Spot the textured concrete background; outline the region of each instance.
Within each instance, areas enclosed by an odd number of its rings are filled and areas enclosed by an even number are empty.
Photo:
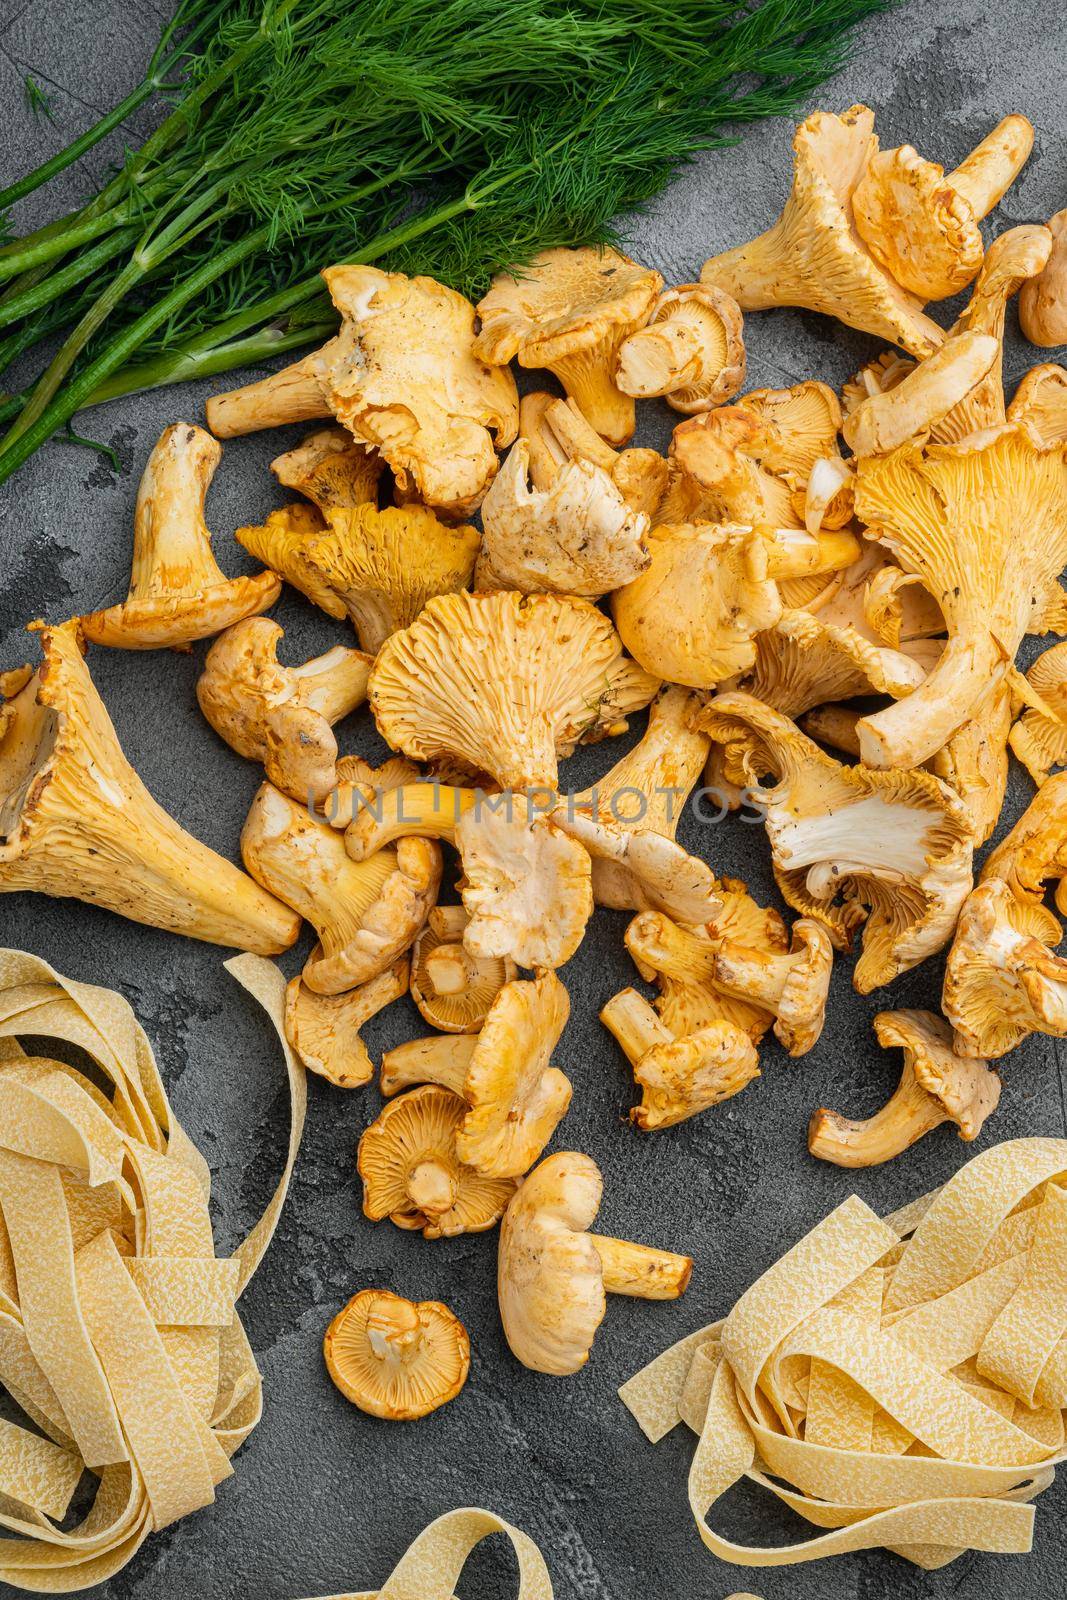
[[[595,1013],[634,974],[622,945],[624,916],[603,912],[566,974],[574,1011],[556,1058],[575,1083],[574,1103],[554,1146],[590,1152],[605,1172],[602,1230],[690,1252],[697,1260],[691,1291],[674,1307],[612,1302],[589,1367],[569,1381],[536,1377],[512,1360],[497,1325],[494,1236],[435,1243],[362,1218],[354,1144],[381,1104],[374,1089],[346,1095],[314,1080],[305,1143],[278,1236],[243,1302],[243,1315],[266,1380],[266,1414],[213,1508],[154,1539],[107,1591],[114,1600],[302,1596],[381,1583],[410,1538],[434,1516],[460,1504],[486,1504],[527,1529],[544,1547],[561,1600],[715,1599],[749,1586],[770,1600],[1062,1599],[1067,1589],[1062,1486],[1042,1496],[1030,1559],[969,1556],[930,1576],[893,1557],[872,1554],[799,1569],[750,1574],[712,1561],[697,1540],[683,1496],[691,1440],[680,1430],[653,1452],[614,1397],[618,1383],[670,1341],[723,1313],[758,1273],[853,1189],[884,1211],[948,1178],[968,1152],[945,1128],[884,1170],[854,1176],[808,1159],[803,1130],[817,1103],[867,1115],[895,1084],[900,1059],[877,1050],[869,1020],[885,1005],[937,1006],[938,962],[865,999],[850,990],[848,961],[838,959],[827,1031],[813,1053],[791,1065],[772,1040],[762,1049],[763,1076],[723,1108],[669,1132],[641,1138],[627,1123],[630,1075]],[[153,1039],[178,1114],[213,1166],[219,1246],[233,1245],[254,1220],[277,1179],[286,1133],[283,1075],[267,1026],[221,969],[222,953],[70,903],[19,896],[0,899],[0,941],[38,951],[65,973],[122,989]],[[990,227],[1043,219],[1067,201],[1063,90],[1067,24],[1056,0],[912,1],[866,27],[854,63],[820,98],[828,109],[869,102],[885,146],[909,141],[950,168],[1006,110],[1025,111],[1037,128],[1035,155]],[[33,652],[20,631],[27,618],[90,610],[125,594],[136,482],[152,442],[173,419],[202,420],[205,386],[117,403],[81,422],[119,452],[121,474],[74,445],[53,443],[0,494],[0,668]],[[0,0],[1,180],[6,181],[67,140],[138,80],[164,10],[144,0]],[[154,794],[198,837],[231,856],[260,773],[225,747],[199,717],[193,695],[202,649],[191,656],[94,652],[91,666],[129,756]],[[449,1302],[472,1332],[472,1378],[459,1400],[420,1425],[390,1426],[364,1417],[333,1390],[320,1359],[323,1328],[351,1293],[369,1284]],[[676,282],[693,278],[707,254],[748,237],[774,217],[789,184],[789,127],[780,122],[747,131],[740,149],[697,162],[632,230],[633,252]],[[775,312],[747,320],[751,387],[814,376],[839,382],[878,347],[871,341],[807,314]],[[248,564],[231,531],[281,502],[266,462],[298,437],[284,432],[229,443],[208,507],[220,561],[232,573]],[[1064,1048],[1037,1037],[1006,1059],[1001,1109],[980,1141],[1064,1132]],[[758,896],[772,895],[762,832],[735,822],[687,836],[718,870],[744,876]],[[719,1512],[725,1532],[760,1543],[796,1538],[800,1526],[769,1497],[739,1489]],[[329,646],[339,629],[288,590],[277,610],[294,660]],[[27,228],[80,199],[108,153],[98,152],[19,213]],[[470,1565],[460,1592],[471,1600],[512,1594],[508,1555],[487,1547]],[[426,1030],[406,1000],[367,1028],[373,1053]],[[581,788],[614,762],[622,747],[605,745],[572,760],[563,780]],[[342,728],[343,748],[374,756],[381,749],[365,712]],[[29,69],[49,97],[54,122],[34,117],[23,99]],[[1014,381],[1037,356],[1013,334],[1006,370]],[[669,417],[645,408],[642,442],[666,443]],[[1029,782],[1016,770],[1006,822],[1028,801]]]

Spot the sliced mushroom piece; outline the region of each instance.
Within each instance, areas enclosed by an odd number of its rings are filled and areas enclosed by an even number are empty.
[[[791,1057],[806,1054],[817,1042],[823,1030],[833,958],[833,946],[825,926],[811,919],[799,918],[792,927],[790,952],[768,952],[721,936],[713,918],[708,931],[715,948],[712,982],[723,993],[775,1014],[774,1033]]]
[[[443,1032],[465,1034],[479,1031],[499,991],[518,976],[516,965],[510,958],[475,957],[462,942],[470,920],[463,905],[434,906],[412,949],[410,990],[412,998],[426,1022]]]
[[[805,307],[837,318],[846,325],[878,336],[920,357],[928,354],[942,342],[944,332],[922,312],[922,301],[902,288],[874,259],[854,229],[853,197],[877,150],[873,112],[857,104],[840,116],[816,111],[799,125],[793,143],[795,155],[793,189],[778,223],[758,238],[710,259],[701,271],[701,280],[728,291],[744,311],[787,305]]]
[[[242,857],[252,877],[314,925],[320,940],[303,969],[303,982],[318,995],[338,995],[379,975],[410,947],[436,897],[442,873],[441,849],[428,839],[408,839],[383,849],[359,865],[350,858],[340,834],[269,783],[262,784],[253,801],[241,837]]]
[[[1042,271],[1023,287],[1020,297],[1019,313],[1022,332],[1031,343],[1040,347],[1052,347],[1067,344],[1067,207],[1051,216],[1048,226],[1053,241],[1051,253]]]
[[[494,1001],[477,1037],[453,1035],[414,1041],[386,1053],[382,1063],[381,1093],[388,1097],[413,1084],[436,1083],[460,1096],[468,1108],[456,1139],[458,1157],[489,1178],[521,1177],[538,1157],[567,1111],[572,1094],[569,1078],[548,1063],[569,1016],[570,1006],[566,987],[549,971],[532,981],[518,980],[504,986]]]
[[[569,461],[559,469],[549,489],[529,487],[529,448],[521,437],[512,448],[482,505],[483,545],[477,581],[478,589],[515,589],[527,594],[552,593],[597,598],[631,580],[647,567],[649,558],[642,544],[649,525],[647,516],[632,511],[604,469],[585,460]]]
[[[521,367],[550,369],[596,431],[612,445],[622,445],[635,431],[634,401],[615,386],[614,378],[619,349],[626,337],[646,322],[664,282],[658,273],[639,265],[611,247],[544,250],[523,268],[521,276],[499,273],[476,309],[482,325],[474,348],[483,361],[499,365],[517,357]]]
[[[583,1154],[564,1152],[548,1157],[529,1175],[511,1202],[501,1225],[498,1264],[498,1294],[504,1333],[515,1357],[529,1369],[558,1376],[574,1373],[585,1364],[606,1309],[606,1294],[613,1293],[654,1300],[677,1299],[689,1284],[693,1263],[688,1257],[589,1233],[602,1197],[602,1178],[595,1161]]]
[[[0,688],[9,697],[0,707],[0,893],[25,890],[62,898],[76,898],[144,924],[264,955],[276,955],[294,943],[300,931],[300,917],[238,869],[183,831],[150,795],[126,759],[113,726],[85,665],[77,622],[39,631],[44,660],[39,670],[4,674]]]
[[[520,435],[529,447],[530,478],[536,490],[549,490],[567,462],[580,461],[600,467],[610,478],[632,510],[652,518],[658,510],[667,486],[668,468],[665,458],[650,448],[634,448],[618,452],[612,449],[590,425],[573,399],[562,399],[540,390],[525,395],[520,402]]]
[[[389,1102],[360,1138],[357,1163],[364,1190],[363,1211],[373,1222],[387,1218],[404,1230],[421,1230],[424,1238],[431,1240],[487,1231],[499,1221],[516,1188],[516,1180],[485,1177],[460,1159],[456,1141],[468,1108],[463,1100],[447,1088],[427,1084]]]
[[[687,415],[707,411],[735,396],[745,379],[746,363],[741,310],[731,296],[712,285],[688,284],[661,293],[645,326],[627,337],[619,349],[615,374],[616,387],[636,398],[665,397],[672,408]]]
[[[286,990],[285,1029],[287,1040],[305,1068],[342,1089],[360,1087],[373,1079],[374,1065],[358,1030],[371,1018],[405,993],[408,982],[408,962],[404,959],[358,987],[336,995],[320,995],[308,988],[299,976],[291,980]]]
[[[261,762],[270,781],[290,796],[318,806],[336,785],[337,742],[331,728],[364,702],[373,658],[340,645],[295,667],[284,666],[276,660],[284,629],[270,619],[255,617],[236,624],[212,644],[197,686],[197,699],[204,716],[219,735],[243,757]]]
[[[93,642],[115,648],[141,650],[183,646],[218,633],[239,620],[264,611],[277,600],[282,589],[278,577],[268,570],[251,577],[227,579],[212,556],[211,535],[204,520],[204,498],[221,456],[219,443],[202,429],[178,422],[166,430],[154,447],[141,480],[135,512],[132,574],[127,599],[121,604],[85,615],[80,621],[83,635]]]
[[[876,1166],[895,1157],[947,1120],[956,1124],[961,1140],[973,1141],[1000,1100],[1001,1078],[980,1058],[953,1053],[951,1029],[941,1017],[927,1011],[904,1010],[877,1014],[872,1025],[882,1048],[901,1047],[904,1059],[900,1081],[891,1098],[872,1117],[858,1122],[822,1107],[813,1114],[807,1133],[810,1154],[838,1166],[854,1168]]]
[[[346,847],[355,860],[364,861],[390,842],[414,837],[443,839],[458,848],[463,868],[460,893],[470,920],[463,936],[465,948],[476,957],[510,959],[525,968],[553,969],[566,963],[578,948],[593,908],[590,858],[582,844],[570,838],[524,795],[508,791],[495,795],[434,784],[409,785],[385,795],[373,814],[365,810],[346,831]]]
[[[1011,729],[1009,740],[1011,748],[1039,788],[1048,780],[1054,767],[1060,767],[1067,763],[1067,643],[1060,643],[1043,652],[1026,674],[1027,682],[1047,708],[1048,712],[1028,706]]]
[[[1015,114],[1007,117],[948,175],[939,164],[922,158],[911,144],[874,154],[853,195],[852,205],[857,233],[880,265],[904,288],[925,301],[944,299],[959,292],[972,280],[983,262],[983,242],[978,224],[999,202],[1029,157],[1035,133],[1027,117]]]
[[[643,1132],[673,1126],[739,1093],[759,1072],[757,1053],[747,1033],[730,1021],[714,1021],[683,1037],[676,1037],[642,996],[630,987],[614,996],[600,1011],[600,1019],[620,1045],[633,1068],[635,1080],[642,1093],[641,1103],[631,1109],[630,1118]]]
[[[964,902],[946,966],[942,1002],[943,1013],[955,1029],[957,1052],[998,1060],[1034,1031],[1058,1038],[1067,1037],[1067,961],[1052,952],[1063,936],[1058,919],[1040,903],[1018,899],[1003,880],[986,876]]]
[[[456,1397],[468,1378],[471,1348],[465,1328],[447,1306],[438,1302],[412,1303],[386,1290],[366,1289],[355,1295],[329,1325],[324,1340],[324,1358],[331,1378],[344,1397],[369,1414],[388,1421],[412,1421],[426,1416]]]
[[[369,447],[354,440],[345,428],[331,426],[308,435],[299,446],[275,458],[271,463],[271,470],[280,484],[297,492],[313,503],[325,518],[331,510],[351,508],[363,504],[377,504],[379,482],[384,466],[383,459]]]
[[[459,759],[475,771],[489,773],[501,789],[556,788],[558,758],[572,753],[578,743],[622,725],[627,714],[649,704],[660,682],[624,656],[621,643],[609,620],[588,601],[570,597],[502,592],[488,595],[453,594],[432,598],[413,624],[385,642],[370,681],[370,700],[381,734],[391,746],[418,760]]]

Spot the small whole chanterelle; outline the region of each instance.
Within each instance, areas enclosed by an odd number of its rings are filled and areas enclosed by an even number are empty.
[[[148,925],[264,955],[276,955],[289,947],[299,935],[300,919],[283,902],[184,831],[151,797],[125,756],[84,661],[82,640],[76,621],[57,628],[42,628],[40,638],[44,660],[35,673],[28,668],[0,677],[0,807],[0,892],[34,891],[55,897],[73,897]]]
[[[1067,775],[1067,771],[1053,774],[1046,779],[1015,826],[987,857],[981,872],[981,882],[996,878],[1005,882],[1017,898],[1035,905],[1043,904],[1046,881],[1056,880],[1055,903],[1061,914],[1067,915],[1067,795]]]
[[[365,1289],[352,1298],[330,1323],[324,1339],[324,1358],[331,1378],[343,1395],[360,1409],[386,1421],[412,1421],[426,1416],[456,1397],[468,1378],[471,1348],[465,1328],[447,1306],[438,1302],[412,1303],[387,1290]]]
[[[476,1033],[481,1029],[491,1006],[504,985],[518,977],[516,964],[510,958],[476,957],[463,942],[470,919],[463,905],[437,905],[432,909],[412,948],[410,994],[425,1021],[435,1028],[446,1033]]]
[[[314,993],[336,995],[378,976],[410,947],[436,897],[442,870],[441,850],[432,840],[413,838],[384,848],[359,865],[348,854],[340,833],[269,783],[262,784],[253,801],[241,837],[242,858],[252,877],[311,923],[320,937],[303,970],[303,981]]]
[[[350,508],[363,504],[377,504],[379,481],[385,465],[383,458],[368,446],[353,439],[350,433],[342,427],[332,426],[312,432],[296,447],[275,458],[270,464],[271,470],[280,484],[299,493],[315,505],[324,518],[333,510]]]
[[[462,1098],[443,1086],[423,1085],[389,1102],[360,1138],[357,1163],[364,1190],[363,1212],[374,1222],[388,1217],[397,1227],[421,1231],[426,1239],[436,1239],[486,1231],[499,1221],[516,1187],[516,1180],[486,1177],[460,1159],[456,1139],[468,1109]]]
[[[618,1041],[632,1067],[642,1095],[640,1104],[631,1109],[630,1118],[643,1132],[670,1127],[739,1093],[759,1072],[757,1052],[748,1034],[734,1023],[725,1020],[713,1021],[685,1036],[677,1037],[664,1023],[650,1004],[630,987],[617,994],[600,1010],[600,1019]]]
[[[734,298],[716,286],[697,283],[666,290],[659,297],[645,326],[625,339],[618,352],[614,381],[623,392],[637,398],[664,397],[672,408],[687,415],[707,411],[733,397],[744,382],[746,367],[742,314]]]
[[[521,367],[550,369],[593,427],[611,445],[620,446],[634,433],[635,403],[615,385],[618,350],[627,336],[644,325],[664,284],[660,275],[611,248],[588,248],[552,249],[537,254],[518,276],[500,273],[476,308],[482,325],[474,348],[482,360],[497,366],[517,357]]]
[[[985,877],[963,904],[945,972],[941,1009],[956,1031],[956,1050],[997,1060],[1035,1031],[1057,1038],[1067,1037],[1067,960],[1053,953],[1063,934],[1058,918],[1041,903],[1017,898],[1003,880]]]
[[[1001,1080],[983,1059],[954,1053],[952,1030],[942,1018],[927,1011],[902,1010],[877,1014],[873,1024],[878,1041],[884,1048],[901,1047],[904,1057],[901,1079],[891,1098],[870,1118],[856,1121],[824,1108],[813,1113],[807,1134],[810,1154],[836,1165],[853,1168],[872,1166],[888,1161],[948,1120],[956,1124],[961,1140],[973,1141],[1000,1100]]]
[[[92,642],[116,648],[140,650],[182,646],[214,635],[241,619],[262,612],[277,600],[282,587],[276,574],[267,570],[254,576],[226,579],[212,554],[211,536],[204,519],[204,499],[222,453],[217,441],[199,427],[177,422],[165,431],[151,452],[140,484],[135,511],[133,565],[128,596],[123,603],[82,617],[82,634]]]
[[[520,436],[528,446],[530,479],[537,490],[548,490],[568,463],[581,460],[604,470],[632,510],[652,518],[656,514],[667,486],[668,464],[659,451],[641,447],[615,452],[592,427],[573,399],[563,399],[543,391],[534,391],[523,396],[520,405]]]
[[[295,667],[285,666],[276,659],[284,630],[270,619],[255,616],[235,625],[216,640],[208,653],[196,692],[201,710],[215,731],[242,756],[262,763],[270,781],[292,797],[319,805],[336,785],[337,743],[332,728],[365,700],[372,657],[340,645]]]
[[[321,995],[308,988],[299,975],[287,985],[284,1023],[286,1038],[305,1068],[342,1089],[356,1088],[371,1081],[375,1068],[359,1030],[367,1021],[406,992],[409,975],[407,958],[401,958],[385,971],[357,987],[335,995]]]
[[[498,1262],[498,1296],[504,1332],[514,1356],[529,1369],[553,1375],[576,1373],[586,1362],[605,1310],[608,1292],[653,1300],[677,1299],[688,1286],[693,1264],[689,1257],[590,1233],[602,1197],[602,1178],[595,1161],[583,1154],[562,1151],[547,1158],[526,1178],[508,1207],[501,1225]]]
[[[570,1012],[568,990],[552,972],[543,972],[534,981],[516,980],[501,988],[478,1035],[435,1036],[402,1045],[386,1053],[382,1061],[381,1092],[388,1097],[413,1084],[437,1083],[460,1097],[468,1108],[455,1138],[458,1157],[484,1175],[497,1178],[520,1177],[542,1152],[570,1104],[571,1083],[564,1073],[549,1064]]]

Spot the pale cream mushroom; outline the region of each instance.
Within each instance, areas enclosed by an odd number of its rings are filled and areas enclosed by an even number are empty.
[[[514,1178],[524,1174],[541,1153],[568,1109],[572,1093],[569,1078],[549,1063],[571,1009],[566,988],[553,973],[545,971],[535,981],[517,980],[501,988],[478,1035],[434,1036],[397,1047],[383,1056],[380,1087],[387,1098],[414,1084],[435,1083],[458,1095],[468,1108],[455,1137],[458,1157],[482,1174],[496,1178]]]
[[[872,1025],[882,1048],[901,1047],[904,1057],[900,1081],[890,1099],[868,1119],[853,1120],[822,1107],[813,1114],[808,1129],[808,1151],[819,1159],[847,1168],[870,1167],[894,1158],[944,1122],[954,1122],[963,1141],[973,1141],[999,1102],[1001,1081],[982,1058],[955,1054],[951,1029],[942,1018],[927,1011],[903,1010],[876,1014]]]
[[[573,399],[562,399],[541,390],[525,394],[520,403],[520,435],[528,445],[531,481],[536,489],[549,490],[566,463],[580,460],[605,471],[632,510],[651,517],[656,513],[667,487],[668,464],[657,451],[641,447],[615,452],[590,425]]]
[[[480,1030],[492,1004],[504,985],[517,977],[516,964],[508,957],[477,957],[469,951],[463,941],[470,920],[463,905],[434,906],[412,948],[410,993],[423,1018],[433,1027],[447,1033],[474,1033]]]
[[[554,1375],[573,1374],[585,1364],[606,1309],[606,1294],[613,1293],[654,1300],[676,1300],[687,1288],[693,1267],[690,1257],[589,1233],[602,1201],[602,1178],[594,1160],[583,1154],[564,1152],[549,1157],[527,1178],[511,1202],[501,1225],[498,1262],[498,1293],[503,1329],[514,1356],[529,1369]]]
[[[882,985],[944,947],[952,935],[959,909],[971,886],[973,843],[969,811],[950,788],[925,770],[886,771],[844,765],[820,749],[786,717],[751,696],[736,691],[715,697],[695,719],[714,739],[734,747],[734,758],[749,777],[755,802],[762,808],[778,884],[787,902],[802,915],[823,922],[838,948],[848,948],[854,930],[864,923],[863,948],[854,970],[853,983],[862,994]],[[759,781],[770,773],[774,780],[768,787]]]
[[[407,991],[409,962],[403,957],[385,971],[357,987],[336,995],[319,995],[307,987],[299,976],[291,980],[286,990],[285,1037],[305,1068],[342,1089],[359,1087],[373,1079],[374,1065],[359,1031],[365,1023]]]
[[[342,835],[269,783],[263,783],[253,801],[241,837],[242,858],[253,878],[313,924],[320,939],[302,971],[307,988],[324,995],[340,994],[382,973],[411,945],[435,899],[441,878],[442,864],[440,848],[428,839],[409,839],[383,849],[359,865],[347,854]]]
[[[985,876],[963,904],[945,972],[941,1009],[956,1031],[956,1051],[996,1060],[1035,1031],[1057,1038],[1067,1037],[1067,960],[1053,953],[1063,934],[1058,918],[1039,903],[1018,898],[1003,880]]]
[[[369,446],[356,442],[345,428],[331,426],[308,435],[299,446],[275,458],[270,464],[271,470],[280,484],[297,492],[313,503],[324,517],[332,510],[377,503],[379,482],[385,463]]]
[[[135,511],[133,562],[128,597],[121,604],[90,613],[81,619],[82,634],[93,642],[115,648],[141,650],[183,646],[218,633],[239,620],[266,610],[280,596],[281,584],[274,572],[265,571],[250,577],[227,579],[215,560],[204,516],[204,499],[222,453],[217,441],[201,429],[179,422],[165,430],[150,455],[140,483]]]
[[[344,1397],[369,1414],[387,1421],[419,1420],[455,1398],[468,1378],[471,1348],[465,1328],[447,1306],[438,1302],[412,1303],[384,1289],[366,1289],[354,1296],[330,1324],[324,1339],[324,1359],[331,1378]]]
[[[632,1067],[643,1098],[630,1112],[631,1119],[643,1132],[671,1127],[738,1094],[759,1072],[757,1051],[745,1030],[726,1020],[716,1020],[687,1035],[677,1038],[643,997],[630,987],[614,996],[600,1011],[600,1019],[620,1045]]]
[[[902,288],[873,258],[854,228],[852,198],[877,150],[873,113],[866,107],[854,106],[840,116],[816,111],[798,127],[793,143],[795,154],[793,188],[779,221],[759,238],[709,259],[702,270],[700,280],[728,291],[744,311],[787,305],[800,306],[838,318],[848,326],[879,336],[918,356],[930,354],[943,340],[943,331],[922,312],[922,301]]]
[[[665,397],[672,409],[688,414],[706,411],[732,398],[744,382],[746,367],[742,314],[735,300],[722,290],[706,284],[687,284],[661,293],[645,326],[626,338],[619,349],[614,381],[623,392],[637,398]]]
[[[468,1107],[458,1095],[438,1085],[423,1085],[389,1102],[359,1140],[357,1164],[364,1190],[363,1213],[374,1222],[387,1218],[404,1230],[421,1230],[424,1238],[431,1240],[487,1231],[499,1221],[514,1192],[517,1180],[485,1177],[460,1159],[456,1143]]]
[[[463,934],[464,947],[475,957],[509,959],[528,969],[554,969],[566,963],[578,948],[593,910],[590,857],[582,844],[570,837],[525,795],[511,791],[493,794],[432,783],[408,785],[384,795],[374,808],[364,809],[346,831],[346,847],[355,861],[370,860],[385,845],[411,838],[442,839],[457,847],[464,872],[459,889],[469,920]]]
[[[1015,114],[1004,118],[954,170],[946,174],[939,164],[923,159],[911,144],[874,154],[851,199],[856,230],[876,260],[902,287],[925,301],[944,299],[959,292],[974,278],[983,261],[983,242],[978,224],[999,202],[1027,160],[1033,145],[1034,129],[1026,117]]]
[[[556,787],[558,758],[572,753],[578,743],[624,725],[627,714],[648,704],[660,681],[624,656],[618,635],[607,618],[588,601],[567,596],[499,593],[486,595],[454,594],[432,598],[414,624],[389,638],[380,653],[370,680],[370,702],[381,734],[391,746],[420,761],[456,757],[474,771],[489,773],[501,788]]]
[[[1020,297],[1019,313],[1022,332],[1031,343],[1041,347],[1052,347],[1067,344],[1067,207],[1051,216],[1048,225],[1053,241],[1051,253],[1042,271],[1023,287]]]
[[[27,668],[0,677],[0,682],[0,833],[0,892],[32,891],[59,898],[75,898],[144,924],[264,955],[277,955],[295,942],[300,930],[300,917],[238,869],[185,832],[152,798],[127,760],[83,659],[83,645],[76,621],[58,627],[39,630],[44,661],[35,672]]]
[[[197,688],[197,699],[204,716],[219,735],[243,757],[261,762],[271,783],[293,797],[319,805],[336,785],[337,741],[331,729],[365,700],[372,658],[342,645],[292,668],[276,660],[284,629],[267,618],[255,617],[233,625],[210,647]]]
[[[513,447],[482,505],[483,544],[477,582],[478,589],[514,589],[527,594],[550,593],[597,598],[631,580],[646,568],[650,560],[642,542],[649,527],[648,517],[632,510],[602,467],[577,458],[560,467],[549,489],[530,488],[529,446],[520,438]]]
[[[499,365],[517,357],[521,367],[550,369],[592,426],[610,445],[621,445],[633,434],[635,421],[634,401],[615,386],[614,377],[619,348],[628,335],[645,324],[663,284],[661,276],[609,247],[559,248],[540,252],[516,275],[499,273],[476,309],[482,325],[474,348],[483,361]]]

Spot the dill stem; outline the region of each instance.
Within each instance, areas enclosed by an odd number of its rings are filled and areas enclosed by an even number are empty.
[[[69,289],[91,276],[96,269],[127,249],[137,239],[140,229],[135,227],[123,230],[104,239],[93,249],[78,255],[75,260],[59,270],[46,276],[44,280],[7,299],[0,301],[0,329],[53,303],[65,295]]]
[[[0,281],[46,264],[80,245],[89,243],[137,220],[140,214],[139,203],[132,199],[89,218],[84,216],[59,231],[44,228],[28,240],[16,240],[0,248]]]
[[[275,356],[306,345],[324,342],[337,330],[335,319],[288,329],[267,327],[242,340],[223,341],[212,347],[193,341],[173,353],[168,352],[144,363],[124,368],[99,386],[83,404],[83,410],[126,395],[179,382],[203,379],[241,367],[261,365]],[[0,420],[5,420],[5,408],[0,405]]]

